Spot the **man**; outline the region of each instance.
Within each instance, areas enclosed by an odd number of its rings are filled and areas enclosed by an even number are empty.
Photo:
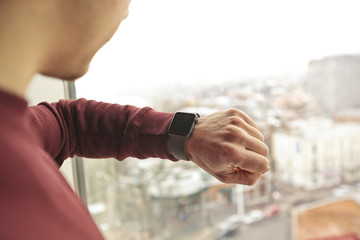
[[[189,113],[174,114],[157,112],[150,108],[139,109],[132,106],[124,106],[84,100],[69,101],[63,100],[53,104],[45,103],[28,109],[24,94],[33,75],[37,73],[68,80],[73,80],[85,74],[92,58],[99,48],[109,40],[122,20],[127,17],[129,0],[0,0],[0,217],[0,239],[103,239],[85,207],[66,182],[57,169],[67,157],[75,155],[90,157],[114,157],[121,160],[129,156],[141,158],[154,157],[165,158],[175,161],[181,159],[190,160],[223,182],[251,185],[269,168],[267,157],[268,149],[261,134],[254,123],[247,115],[236,109],[232,109],[201,118]]]

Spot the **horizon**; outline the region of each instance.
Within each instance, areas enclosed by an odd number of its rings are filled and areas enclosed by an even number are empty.
[[[181,1],[157,0],[152,1],[139,0],[131,2],[129,18],[123,22],[111,41],[100,50],[92,62],[89,73],[77,82],[77,88],[80,96],[90,97],[96,92],[100,94],[115,94],[119,91],[126,92],[124,89],[148,88],[152,86],[171,85],[183,82],[198,84],[214,83],[254,76],[262,76],[289,73],[305,73],[310,61],[336,55],[360,54],[360,34],[356,30],[360,21],[360,15],[356,13],[360,6],[360,2],[355,0],[327,0],[290,2],[285,0],[262,0],[248,1],[228,0],[220,4],[214,0],[185,0]]]

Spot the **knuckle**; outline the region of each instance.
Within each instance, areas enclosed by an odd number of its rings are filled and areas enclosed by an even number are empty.
[[[244,114],[246,113],[241,110],[238,110],[238,114],[242,119],[246,118],[244,117],[248,115]]]
[[[228,120],[229,124],[230,125],[239,126],[243,125],[243,121],[240,117],[236,116],[231,116],[231,118],[230,116]]]
[[[230,125],[225,128],[224,137],[224,139],[229,142],[231,142],[235,140],[237,137],[238,139],[239,134],[241,134],[241,133],[238,129],[237,127]]]
[[[231,118],[232,117],[238,120],[235,120],[237,124],[241,123],[242,125],[244,122],[243,120],[247,118],[248,116],[241,110],[235,108],[231,108],[226,111],[227,116]]]
[[[240,111],[241,110],[239,110],[235,108],[231,108],[226,111],[226,112],[228,116],[238,116]]]

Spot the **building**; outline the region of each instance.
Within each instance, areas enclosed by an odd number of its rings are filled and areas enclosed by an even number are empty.
[[[311,61],[307,71],[305,83],[306,89],[316,98],[323,109],[328,113],[332,115],[341,110],[356,109],[360,109],[360,100],[359,96],[360,82],[360,55],[345,55],[343,56],[334,56],[328,57],[318,60]]]
[[[335,124],[329,120],[317,120],[315,121],[299,121],[293,122],[288,130],[276,130],[272,137],[272,157],[275,162],[277,171],[277,178],[282,182],[287,183],[294,187],[304,188],[308,190],[317,188],[333,186],[342,182],[352,182],[360,179],[360,124]]]

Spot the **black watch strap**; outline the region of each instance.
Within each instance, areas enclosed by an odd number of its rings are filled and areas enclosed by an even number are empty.
[[[171,142],[170,147],[171,152],[174,157],[178,159],[185,160],[189,161],[189,160],[186,155],[185,150],[185,143],[187,139],[185,136],[178,136],[174,135],[169,137]]]
[[[195,113],[180,112],[176,112],[171,122],[168,130],[168,134],[170,143],[170,149],[171,153],[175,158],[189,161],[186,155],[185,145],[187,140],[191,135],[195,125],[198,120],[199,114]]]

